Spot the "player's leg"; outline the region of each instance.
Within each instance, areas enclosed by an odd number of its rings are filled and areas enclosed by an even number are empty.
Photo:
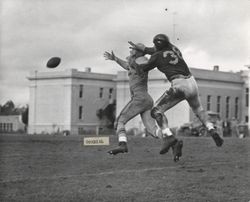
[[[110,154],[116,155],[116,154],[120,153],[124,153],[128,152],[127,143],[127,138],[126,134],[125,125],[127,121],[126,121],[127,119],[130,106],[133,101],[132,99],[122,110],[117,118],[115,122],[116,135],[118,136],[118,147],[115,148],[107,152]]]
[[[184,99],[182,95],[176,90],[175,90],[171,87],[169,90],[165,91],[163,95],[157,100],[152,110],[151,111],[151,115],[156,121],[159,127],[163,130],[163,134],[167,135],[171,133],[168,133],[169,126],[168,125],[168,120],[164,113],[165,112],[177,104]],[[167,132],[165,133],[164,134],[164,129]]]
[[[151,114],[151,110],[154,104],[152,97],[147,93],[146,92],[143,96],[145,99],[143,103],[141,103],[145,106],[145,110],[140,114],[141,118],[146,130],[146,135],[149,135],[155,138],[161,138],[161,130],[157,125],[155,121],[156,120],[152,118]]]
[[[155,138],[162,138],[162,135],[161,130],[157,125],[155,121],[156,120],[152,118],[151,114],[151,110],[146,110],[146,111],[141,113],[141,118],[144,125],[146,129],[146,135],[149,135]]]
[[[190,83],[192,84],[190,89],[189,94],[186,94],[186,98],[195,115],[197,116],[202,123],[207,129],[211,135],[215,142],[218,147],[222,146],[222,145],[224,141],[216,131],[213,124],[209,121],[206,113],[202,106],[200,99],[196,82],[193,78],[190,78]]]
[[[114,155],[115,155],[119,153],[123,153],[128,152],[127,143],[127,138],[125,126],[127,122],[143,111],[144,111],[145,106],[141,103],[143,103],[140,99],[134,98],[123,108],[123,109],[118,117],[116,121],[116,133],[118,136],[118,140],[119,144],[118,147],[115,148],[107,152]]]
[[[169,89],[171,90],[166,91],[157,101],[155,105],[151,111],[151,115],[156,121],[159,126],[162,130],[163,138],[163,142],[162,147],[160,151],[160,154],[164,154],[168,152],[170,148],[178,145],[179,141],[174,135],[170,129],[168,125],[168,120],[164,113],[166,111],[171,108],[184,99],[182,94],[177,90],[172,88]],[[177,157],[175,156],[180,154],[181,152],[182,147],[177,146],[174,152],[174,159],[178,159],[179,161],[179,156]]]
[[[217,132],[215,128],[214,127],[213,123],[212,123],[209,121],[206,113],[203,109],[199,100],[199,99],[194,97],[194,98],[188,100],[188,102],[194,113],[199,119],[202,123],[207,129],[211,135],[213,139],[218,147],[222,146],[223,142],[224,142],[223,140]]]

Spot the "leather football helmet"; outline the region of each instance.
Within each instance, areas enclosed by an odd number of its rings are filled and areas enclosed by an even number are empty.
[[[163,48],[168,46],[169,42],[169,38],[164,34],[158,34],[153,38],[153,42],[157,50],[162,50]]]

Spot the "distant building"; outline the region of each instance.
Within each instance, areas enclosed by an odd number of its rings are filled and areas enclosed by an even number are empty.
[[[75,69],[71,69],[63,71],[51,72],[32,72],[29,76],[30,86],[29,120],[28,133],[34,134],[35,133],[61,133],[67,131],[71,134],[83,134],[90,130],[92,130],[103,124],[97,115],[98,110],[105,109],[108,105],[113,103],[115,99],[115,83],[114,81],[115,75],[107,74],[91,73],[90,68],[86,68],[86,72],[80,72]]]
[[[123,71],[117,73],[117,75],[109,74],[92,73],[89,68],[84,72],[73,69],[55,72],[32,72],[28,78],[30,82],[29,124],[28,129],[28,133],[54,133],[68,131],[72,134],[85,134],[86,131],[107,124],[100,120],[99,113],[116,100],[116,114],[117,116],[130,99],[130,95],[127,72]],[[236,73],[219,71],[219,67],[215,66],[213,71],[191,68],[191,72],[195,77],[199,87],[201,99],[204,109],[210,111],[218,112],[223,120],[235,118],[241,122],[245,122],[249,123],[249,71],[244,71]],[[176,127],[193,120],[194,116],[186,101],[182,101],[166,113],[171,127]],[[170,84],[163,74],[157,70],[152,70],[149,74],[149,92],[155,101],[160,97]],[[127,129],[135,127],[142,130],[144,127],[139,116],[128,123]]]
[[[250,114],[250,109],[249,104],[250,102],[249,97],[250,81],[250,68],[249,71],[242,71],[241,74],[243,82],[244,82],[242,90],[242,103],[241,101],[242,109],[242,117],[241,121],[244,122],[249,123],[250,126],[249,116]]]
[[[205,110],[219,113],[222,120],[228,120],[235,118],[240,122],[245,122],[249,124],[249,78],[248,71],[244,71],[236,73],[230,72],[223,72],[219,71],[219,67],[215,66],[213,70],[207,70],[192,68],[190,69],[197,81],[202,104]],[[194,115],[187,102],[183,101],[165,113],[169,120],[169,125],[172,127],[177,127],[194,119]],[[164,75],[156,69],[149,72],[149,93],[153,98],[155,102],[170,85],[170,84]],[[116,81],[117,83],[117,112],[118,114],[129,100],[129,89],[127,73],[125,72],[118,72]],[[139,116],[128,123],[128,128],[132,127],[136,127],[140,129],[144,128]]]
[[[25,125],[22,121],[22,116],[20,115],[0,115],[0,132],[3,133],[21,132],[25,132]]]

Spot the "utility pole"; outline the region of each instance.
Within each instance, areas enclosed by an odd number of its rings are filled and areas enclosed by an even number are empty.
[[[35,135],[37,131],[36,129],[37,125],[36,120],[37,122],[37,116],[36,118],[37,114],[36,116],[37,110],[37,89],[38,91],[37,86],[37,72],[39,71],[35,70],[35,86],[34,90],[35,88],[34,97],[34,121],[33,128],[34,126],[33,131],[33,132]]]
[[[247,85],[248,90],[248,94],[245,96],[248,96],[248,129],[250,129],[250,119],[249,121],[250,117],[250,101],[249,96],[250,82],[250,65],[246,65],[246,66],[248,69],[248,87]]]
[[[173,42],[175,45],[176,41],[176,26],[177,26],[176,22],[176,18],[177,12],[174,12],[172,13],[173,17],[173,37],[172,35],[173,39]]]
[[[173,12],[172,13],[172,30],[173,28],[172,33],[172,41],[175,45],[176,41],[176,26],[177,26],[176,22],[176,18],[177,12],[175,11]],[[166,13],[168,10],[166,7],[165,9]]]

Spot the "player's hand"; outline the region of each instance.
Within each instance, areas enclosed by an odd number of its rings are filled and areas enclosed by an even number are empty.
[[[107,60],[115,60],[116,57],[114,53],[113,52],[112,50],[111,53],[110,53],[106,51],[104,54],[104,58]]]
[[[132,46],[128,48],[135,49],[136,49],[136,43],[135,45],[132,41],[128,41],[128,43]]]
[[[132,46],[128,48],[138,50],[144,52],[144,48],[140,46],[137,45],[131,41],[128,41],[128,43]]]

